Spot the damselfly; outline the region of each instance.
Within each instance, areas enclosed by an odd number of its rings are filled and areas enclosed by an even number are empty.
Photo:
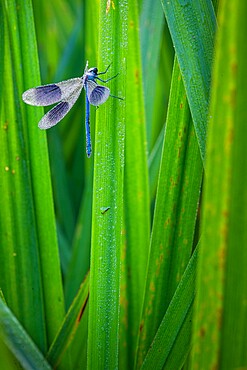
[[[82,89],[84,86],[86,93],[86,112],[85,117],[86,139],[86,152],[88,157],[90,157],[92,150],[90,130],[90,105],[98,106],[105,103],[109,96],[119,98],[110,94],[110,88],[103,86],[97,84],[96,80],[106,83],[116,77],[117,75],[104,80],[97,76],[107,73],[110,66],[110,64],[104,72],[98,73],[98,69],[95,67],[88,69],[88,61],[85,67],[84,73],[82,77],[74,78],[57,83],[40,86],[25,91],[22,96],[23,101],[28,104],[35,106],[47,106],[55,103],[59,103],[45,114],[38,124],[38,127],[43,130],[51,128],[64,118],[64,117],[71,109],[79,97]]]

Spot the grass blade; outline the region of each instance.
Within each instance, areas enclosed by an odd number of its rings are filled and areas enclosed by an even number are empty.
[[[60,266],[58,252],[54,213],[50,177],[46,138],[45,133],[39,132],[35,124],[37,121],[37,108],[25,106],[26,120],[28,139],[30,160],[30,166],[32,182],[32,188],[35,206],[35,216],[39,246],[39,255],[41,266],[44,303],[48,344],[52,342],[62,321],[64,314],[64,305]],[[40,84],[39,77],[36,44],[31,4],[27,1],[24,6],[20,8],[24,11],[19,11],[18,15],[20,22],[21,45],[20,49],[27,55],[22,65],[22,70],[24,82],[23,90],[31,86],[36,86]],[[34,45],[33,49],[30,50],[30,45]],[[55,299],[56,305],[53,304]]]
[[[125,103],[110,97],[106,104],[101,106],[97,113],[95,136],[94,165],[93,213],[92,220],[92,246],[91,255],[90,278],[89,317],[88,330],[88,369],[97,368],[116,368],[118,363],[118,344],[120,257],[123,205],[124,126],[125,118]],[[100,1],[99,36],[99,70],[103,70],[112,60],[111,72],[113,76],[120,70],[121,74],[109,84],[113,95],[124,96],[125,74],[125,59],[126,45],[124,32],[127,26],[126,19],[127,3]],[[101,211],[107,207],[109,208],[107,212]],[[108,36],[114,34],[114,38]]]
[[[247,293],[246,289],[247,279],[246,269],[247,257],[246,249],[247,239],[246,227],[247,215],[247,200],[246,183],[247,179],[246,146],[247,133],[246,122],[247,118],[246,107],[247,82],[246,61],[246,48],[245,35],[247,30],[245,18],[247,10],[247,3],[240,0],[234,2],[222,1],[220,5],[219,18],[220,26],[217,39],[211,99],[207,155],[207,176],[205,180],[205,190],[203,206],[202,239],[198,270],[198,293],[195,314],[194,336],[193,340],[195,343],[192,354],[192,368],[208,369],[217,368],[222,369],[243,368],[247,366],[246,347],[246,305]]]
[[[187,96],[197,136],[202,158],[205,159],[205,150],[209,97],[211,78],[211,71],[213,55],[214,37],[216,25],[216,20],[211,0],[202,0],[193,2],[187,1],[174,1],[162,0],[162,4],[175,49],[183,78]]]
[[[14,2],[4,4],[2,13],[4,29],[4,47],[3,54],[5,63],[2,84],[4,93],[1,97],[0,116],[3,126],[0,132],[0,147],[2,175],[0,179],[0,188],[3,195],[0,199],[0,219],[1,253],[3,261],[0,271],[0,282],[6,301],[16,316],[42,351],[46,351],[46,336],[41,283],[41,271],[39,265],[38,237],[36,228],[35,211],[35,206],[32,191],[31,171],[27,153],[28,149],[28,141],[21,111],[22,73],[20,69],[21,59],[19,52],[18,37],[14,38],[13,29],[20,38],[20,31],[18,27],[16,9]]]
[[[6,169],[0,185],[5,194],[1,199],[0,229],[2,244],[2,253],[4,264],[1,270],[1,283],[6,301],[42,352],[46,352],[47,344],[51,343],[63,318],[64,312],[62,285],[58,253],[47,149],[46,136],[38,130],[37,123],[43,112],[42,108],[39,112],[37,108],[25,106],[21,99],[21,95],[26,88],[40,84],[36,42],[31,1],[27,1],[20,6],[15,1],[4,3],[5,46],[5,67],[4,79],[5,93],[1,98],[1,121],[6,123],[1,131],[1,153],[2,167]]]
[[[159,78],[159,65],[160,51],[164,21],[164,15],[162,11],[161,3],[159,1],[153,2],[149,0],[143,0],[142,5],[140,19],[141,56],[143,76],[143,87],[145,102],[145,112],[146,118],[148,147],[150,152],[151,146],[151,142],[153,126],[153,113],[155,101],[155,92],[156,82]],[[155,42],[153,41],[155,36]]]
[[[18,360],[24,369],[33,370],[51,370],[50,366],[42,354],[20,324],[16,318],[3,301],[0,297],[0,322],[1,330],[3,334],[3,339],[5,343]]]
[[[137,360],[137,368],[140,367],[164,315],[191,255],[197,208],[200,192],[202,173],[202,164],[183,84],[177,61],[175,59],[166,128],[159,179],[151,240],[151,245],[142,320],[140,328],[140,336]]]
[[[139,20],[137,3],[135,0],[129,9],[128,18],[128,49],[126,83],[126,144],[125,181],[124,185],[125,193],[124,208],[126,241],[125,270],[129,272],[126,278],[127,289],[126,294],[128,302],[132,302],[131,306],[128,304],[128,311],[122,306],[123,311],[122,313],[129,324],[128,329],[126,333],[122,332],[121,335],[126,335],[126,339],[120,338],[121,349],[125,352],[123,358],[128,363],[121,363],[121,367],[132,367],[135,355],[141,312],[148,255],[149,249],[150,227],[149,192],[148,181],[147,153],[146,140],[146,130],[143,91],[141,55],[140,50],[139,27]],[[124,347],[124,341],[128,343]],[[127,329],[124,326],[120,329]]]
[[[51,346],[46,356],[47,360],[51,363],[54,368],[58,368],[57,367],[65,351],[71,342],[77,330],[82,316],[85,310],[88,301],[89,293],[89,276],[87,276],[85,280],[82,284],[79,290],[77,295],[69,309],[66,315],[54,341]]]
[[[190,336],[186,335],[186,331],[190,335],[192,306],[193,304],[195,293],[195,283],[197,259],[197,251],[196,249],[186,269],[173,297],[165,315],[161,323],[141,368],[143,370],[154,369],[178,369],[182,368],[185,359],[188,354],[190,346]],[[181,340],[178,347],[174,349],[177,339]],[[183,324],[186,323],[187,326],[184,331]],[[172,366],[168,362],[172,361]],[[180,331],[183,331],[181,336]]]

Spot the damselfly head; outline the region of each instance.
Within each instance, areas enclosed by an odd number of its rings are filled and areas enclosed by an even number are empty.
[[[95,67],[91,67],[93,68],[88,69],[88,73],[92,73],[96,75],[98,74],[98,69]]]

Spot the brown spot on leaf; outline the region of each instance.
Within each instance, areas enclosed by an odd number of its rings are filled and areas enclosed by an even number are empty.
[[[236,62],[233,62],[231,65],[231,69],[234,76],[237,74],[237,68],[238,70],[237,66],[238,67]]]
[[[79,323],[83,314],[83,313],[85,310],[89,297],[89,291],[86,298],[86,299],[81,309],[77,318],[77,322]]]
[[[144,324],[143,321],[142,321],[140,325],[139,331],[142,332]]]
[[[201,327],[200,332],[199,330],[199,335],[202,337],[204,337],[206,333],[206,331],[204,327]]]
[[[139,69],[135,69],[135,80],[138,85],[139,82]]]

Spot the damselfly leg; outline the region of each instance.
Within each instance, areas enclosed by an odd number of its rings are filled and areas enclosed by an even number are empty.
[[[112,63],[110,63],[104,72],[100,72],[96,74],[98,75],[101,75],[107,73],[108,70]]]
[[[115,98],[121,100],[125,100],[123,98],[113,95],[110,94],[110,97]]]
[[[100,79],[102,78],[96,77],[99,75],[97,74],[98,75],[94,78],[100,80],[101,82],[106,83],[113,79],[117,77],[119,73],[118,72],[115,76],[111,77],[106,80]]]
[[[99,75],[106,74],[108,70],[112,63],[110,64],[109,65],[104,72],[101,72],[97,73],[96,77],[95,75],[95,79],[97,79],[102,82],[105,83],[106,83],[113,79],[117,77],[119,73],[116,74],[116,75],[105,80],[102,79],[98,77]]]

